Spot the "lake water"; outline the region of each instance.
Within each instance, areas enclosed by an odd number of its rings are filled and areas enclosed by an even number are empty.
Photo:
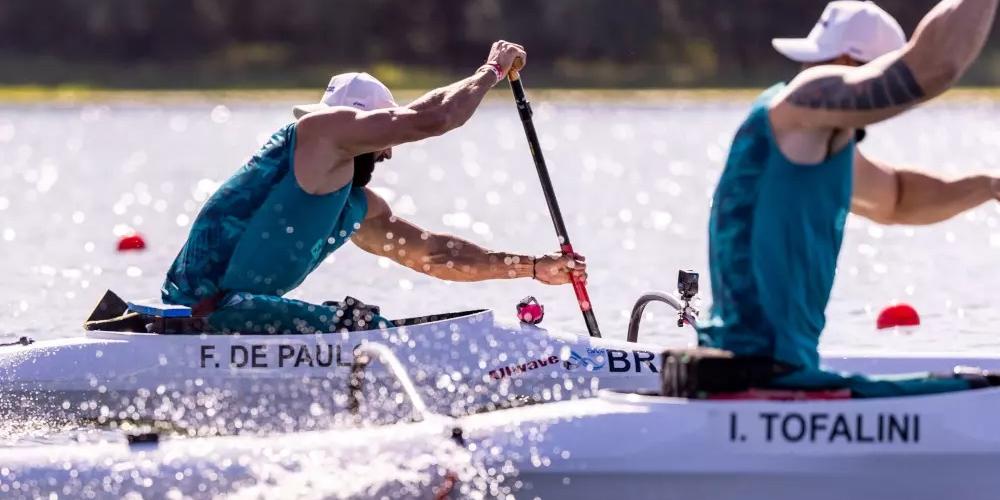
[[[204,199],[276,129],[289,121],[288,104],[206,103],[176,105],[7,106],[0,108],[0,263],[0,335],[61,338],[79,334],[79,326],[105,288],[129,297],[156,297],[164,273],[180,247]],[[591,296],[605,336],[624,337],[630,305],[643,290],[674,288],[677,268],[701,270],[703,307],[710,301],[706,251],[706,228],[711,192],[720,172],[730,138],[746,108],[745,102],[674,103],[536,103],[536,123],[575,248],[589,258]],[[973,353],[1000,348],[992,277],[1000,250],[1000,209],[994,202],[949,221],[929,227],[887,227],[850,217],[822,345],[871,351],[949,350]],[[372,185],[390,200],[396,213],[430,230],[450,232],[493,249],[533,254],[555,250],[556,241],[514,107],[503,101],[486,103],[465,127],[438,138],[398,147],[393,160],[380,165]],[[515,302],[533,294],[546,305],[548,328],[581,332],[584,328],[569,287],[548,287],[525,280],[457,284],[434,280],[349,246],[336,253],[290,296],[317,302],[350,295],[381,306],[392,317],[490,306],[511,318]],[[990,103],[952,103],[916,111],[892,123],[873,127],[862,148],[872,156],[951,176],[996,169],[995,152],[1000,140],[996,106]],[[897,300],[911,303],[923,314],[923,326],[911,334],[877,333],[873,321],[881,307]],[[644,338],[690,343],[690,331],[673,329],[668,312],[652,306]],[[120,254],[115,251],[116,235],[133,228],[145,235],[150,246],[144,253]]]
[[[133,104],[0,106],[0,338],[57,338],[81,335],[80,325],[106,288],[128,297],[156,297],[163,277],[205,198],[276,130],[290,120],[289,103],[206,102],[168,105]],[[641,292],[654,289],[673,290],[679,267],[702,271],[702,307],[709,303],[706,232],[710,198],[732,135],[747,108],[748,102],[675,102],[653,103],[535,103],[536,123],[573,242],[590,263],[590,293],[605,337],[624,338],[630,307]],[[883,352],[954,351],[969,354],[991,354],[1000,350],[993,283],[1000,251],[1000,208],[993,202],[942,224],[915,228],[881,226],[853,216],[849,220],[822,348]],[[514,106],[504,101],[490,101],[464,127],[442,137],[398,147],[392,160],[379,165],[372,185],[390,201],[396,214],[432,231],[449,232],[493,249],[531,254],[554,251],[556,241]],[[290,296],[316,302],[351,295],[381,306],[387,315],[397,317],[486,307],[512,319],[514,304],[528,294],[546,304],[545,326],[553,330],[585,331],[570,287],[548,287],[526,280],[457,284],[434,280],[349,246],[337,252]],[[1000,125],[995,103],[953,102],[914,112],[889,124],[872,127],[862,148],[871,155],[949,176],[996,170]],[[873,324],[880,308],[896,301],[910,302],[921,312],[924,326],[908,332],[877,332]],[[676,329],[672,312],[653,306],[645,319],[644,339],[684,345],[694,342],[689,329]],[[31,428],[13,432],[33,442],[101,441],[108,435],[83,433],[52,437]],[[134,229],[146,236],[147,251],[122,254],[115,251],[117,237]]]

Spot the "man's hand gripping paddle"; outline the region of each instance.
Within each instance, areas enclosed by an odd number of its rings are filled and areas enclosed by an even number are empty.
[[[565,225],[542,153],[537,135],[532,120],[532,111],[529,103],[526,98],[518,70],[523,66],[518,58],[508,76],[518,111],[526,136],[553,224],[560,244],[561,251],[567,255],[575,255]],[[594,314],[585,283],[582,278],[571,275],[572,284],[590,336],[595,337],[601,337],[598,325]]]

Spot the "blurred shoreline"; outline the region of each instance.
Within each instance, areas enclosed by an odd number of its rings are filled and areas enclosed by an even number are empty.
[[[69,86],[0,85],[0,105],[125,103],[152,104],[214,103],[223,102],[285,102],[292,103],[315,102],[321,97],[322,89],[297,88],[252,89],[238,88],[176,89],[122,89]],[[528,89],[533,100],[551,102],[619,103],[733,102],[749,101],[765,88],[676,88],[619,89],[609,88],[548,88],[539,87]],[[1000,87],[959,87],[948,92],[938,99],[951,102],[970,102],[979,103],[1000,101]],[[399,103],[406,103],[420,96],[425,90],[404,89],[394,92]],[[511,96],[502,82],[488,94],[487,101],[509,100]]]

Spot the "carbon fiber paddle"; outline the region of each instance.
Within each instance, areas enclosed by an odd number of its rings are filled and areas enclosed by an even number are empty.
[[[523,86],[517,69],[512,69],[508,76],[510,84],[525,133],[553,224],[563,253],[569,255],[575,255],[556,197],[552,183],[548,172],[533,122],[530,104],[526,98]],[[599,329],[586,286],[583,280],[571,274],[573,288],[589,333],[591,337],[601,337]],[[514,68],[521,67],[515,63]]]

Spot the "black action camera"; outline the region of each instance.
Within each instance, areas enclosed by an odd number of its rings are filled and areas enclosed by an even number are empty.
[[[677,284],[678,291],[683,301],[689,301],[697,295],[699,288],[699,276],[697,272],[691,271],[679,270]]]

